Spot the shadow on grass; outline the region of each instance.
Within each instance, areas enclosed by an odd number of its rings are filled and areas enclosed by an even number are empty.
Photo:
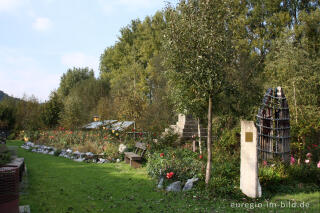
[[[97,164],[89,163],[81,163],[60,157],[53,156],[30,152],[19,148],[18,151],[19,156],[24,157],[27,166],[28,174],[28,187],[26,188],[27,194],[23,194],[20,198],[20,205],[31,205],[31,212],[193,212],[201,210],[205,212],[216,207],[208,200],[204,201],[200,201],[196,199],[188,199],[185,193],[172,193],[160,192],[156,190],[156,183],[147,176],[144,168],[138,169],[131,168],[128,164],[120,163]],[[21,145],[23,142],[9,142],[8,145]]]
[[[20,198],[20,205],[31,205],[31,212],[129,212],[237,212],[252,211],[252,209],[242,208],[230,208],[231,203],[240,202],[233,200],[226,200],[218,198],[201,197],[201,191],[193,191],[186,193],[170,193],[156,190],[156,183],[147,176],[144,168],[140,169],[133,169],[128,164],[120,163],[97,164],[89,163],[81,163],[60,157],[53,156],[30,152],[19,148],[17,153],[24,158],[28,169],[28,185],[26,189],[26,194],[22,194]],[[286,195],[270,198],[276,202],[283,200],[298,199],[294,196],[299,196],[301,200],[309,198],[312,204],[319,193],[311,196],[292,195],[293,197],[286,197],[291,195]],[[265,212],[295,212],[291,209],[276,209],[264,208],[262,209],[253,209],[254,211]],[[241,203],[250,202],[260,202],[266,204],[266,199],[259,200],[242,200]],[[7,144],[12,145],[20,146],[23,142],[12,141]],[[320,206],[315,206],[311,212]]]

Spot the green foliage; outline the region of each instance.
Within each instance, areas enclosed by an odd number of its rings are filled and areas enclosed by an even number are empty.
[[[94,78],[94,74],[93,70],[89,70],[88,68],[75,68],[71,69],[68,69],[67,73],[63,74],[63,75],[61,78],[60,84],[57,92],[61,97],[65,97],[68,96],[72,88],[73,88],[81,82],[81,81]]]
[[[63,126],[69,129],[75,129],[73,128],[79,127],[84,124],[83,120],[87,119],[86,114],[82,107],[84,103],[82,101],[79,96],[68,96],[65,101],[64,104],[64,110],[61,115],[62,119],[61,122]]]
[[[319,84],[320,80],[320,53],[318,47],[320,44],[319,35],[319,25],[315,24],[320,22],[320,9],[307,12],[301,12],[299,17],[300,21],[293,29],[285,30],[280,36],[276,38],[271,46],[271,50],[266,61],[266,74],[271,77],[271,82],[266,86],[270,87],[280,85],[283,87],[289,104],[292,129],[291,135],[293,143],[301,145],[298,151],[294,146],[294,151],[299,153],[299,158],[301,158],[302,152],[313,144],[317,144],[317,138],[320,133],[320,116],[319,112],[320,100],[320,88]]]
[[[241,193],[239,189],[240,177],[239,173],[240,169],[240,165],[239,160],[229,159],[227,160],[229,161],[220,162],[216,160],[215,159],[215,155],[214,158],[212,166],[212,176],[209,183],[208,188],[209,189],[212,196],[216,197],[233,198],[237,198],[241,196]]]
[[[43,104],[41,118],[46,126],[50,128],[53,128],[57,126],[59,122],[59,116],[63,109],[63,104],[60,98],[56,92],[52,92],[49,101]]]
[[[288,177],[291,179],[289,180],[295,181],[301,183],[313,183],[319,186],[320,186],[320,169],[316,166],[317,160],[315,163],[314,161],[309,164],[311,165],[306,164],[298,165],[296,164],[286,168],[287,169]]]
[[[110,98],[99,103],[99,113],[120,120],[135,120],[138,126],[146,130],[159,131],[164,129],[172,119],[172,108],[168,100],[167,83],[164,74],[165,70],[162,64],[163,59],[160,51],[162,38],[162,32],[166,25],[162,12],[157,12],[153,17],[147,17],[142,21],[138,20],[134,20],[127,26],[121,29],[120,33],[119,40],[114,46],[106,48],[101,57],[100,68],[100,75],[103,80],[110,82],[111,91]],[[107,106],[103,108],[102,105]]]
[[[170,71],[170,79],[175,82],[190,86],[193,93],[196,98],[204,97],[205,101],[209,96],[209,94],[218,94],[223,90],[226,85],[226,76],[232,71],[231,67],[235,58],[235,50],[233,44],[233,33],[232,24],[234,11],[226,10],[230,2],[194,1],[185,2],[181,1],[176,8],[168,7],[166,10],[166,16],[168,24],[165,33],[164,49],[165,53],[165,63]]]
[[[13,105],[13,100],[7,99],[9,98],[4,98],[0,103],[0,129],[2,128],[9,129],[13,129],[15,124],[16,118],[16,109],[14,103]]]
[[[60,149],[56,149],[58,150],[54,151],[54,156],[59,156],[61,154],[61,150]]]
[[[166,8],[166,17],[168,22],[163,43],[165,64],[168,70],[168,76],[171,89],[171,97],[177,111],[182,112],[187,112],[202,120],[206,117],[208,106],[208,101],[209,95],[213,95],[213,109],[215,115],[227,114],[231,114],[238,117],[242,116],[251,117],[252,107],[256,106],[260,96],[261,86],[261,64],[258,56],[254,54],[246,38],[248,38],[248,32],[244,30],[246,27],[246,13],[248,9],[244,3],[232,1],[204,1],[181,1],[175,8],[170,6]]]
[[[109,160],[114,160],[120,157],[119,150],[118,152],[119,146],[119,144],[113,143],[108,143],[106,144],[105,144],[104,148],[104,152],[106,156]]]
[[[63,106],[59,108],[59,117],[55,116],[54,118],[57,119],[59,118],[59,123],[65,127],[69,129],[73,129],[85,124],[91,120],[92,116],[96,114],[98,110],[101,105],[99,105],[99,100],[104,100],[108,96],[109,92],[109,83],[106,81],[100,79],[96,79],[92,70],[88,70],[88,68],[74,68],[73,70],[69,69],[67,73],[62,76],[61,80],[60,85],[57,91],[58,97],[52,96],[48,104],[54,101],[57,102],[54,98],[59,99],[63,101]]]
[[[268,162],[268,166],[261,166],[259,169],[259,177],[260,183],[264,191],[268,194],[273,194],[277,192],[283,192],[290,193],[293,189],[300,190],[305,185],[310,185],[310,184],[315,186],[315,188],[307,190],[315,191],[314,190],[319,190],[320,170],[317,168],[315,163],[308,165],[305,164],[299,165],[298,164],[292,165],[285,164],[278,161]]]
[[[1,102],[3,98],[4,99],[10,96],[7,95],[7,94],[0,90],[0,100]]]
[[[249,32],[248,37],[251,41],[252,48],[255,48],[261,56],[263,61],[265,57],[269,52],[273,40],[280,36],[281,32],[285,29],[291,28],[302,22],[300,21],[301,17],[304,12],[309,13],[319,7],[319,1],[305,1],[295,0],[291,1],[273,0],[258,1],[254,0],[246,1],[247,7],[250,8],[247,15],[247,28],[246,28]]]
[[[5,164],[10,162],[11,160],[11,153],[6,146],[7,145],[0,144],[0,166],[4,165]]]
[[[16,106],[16,118],[15,129],[22,130],[28,130],[33,131],[43,127],[43,124],[41,118],[41,106],[37,98],[33,96],[28,97],[24,96],[22,100],[17,101]]]
[[[30,205],[33,212],[47,212],[51,210],[54,212],[70,212],[70,208],[74,212],[134,212],[212,212],[216,211],[221,212],[235,212],[234,208],[230,207],[230,202],[248,202],[244,196],[239,199],[228,199],[217,197],[212,198],[207,196],[206,190],[193,190],[189,192],[175,193],[170,193],[163,191],[155,190],[156,182],[148,177],[145,168],[135,169],[131,168],[130,165],[122,163],[114,164],[91,164],[75,162],[71,160],[63,158],[59,158],[48,155],[43,155],[27,151],[19,148],[19,156],[23,157],[28,164],[28,174],[30,175],[27,188],[23,187],[22,192],[19,198],[19,205]],[[319,192],[303,193],[303,189],[309,186],[305,185],[302,189],[302,193],[293,192],[282,194],[273,194],[272,199],[260,199],[256,201],[263,203],[263,208],[249,210],[246,208],[240,208],[237,212],[246,212],[250,211],[265,212],[270,212],[270,208],[266,208],[266,202],[276,202],[280,204],[280,200],[286,203],[293,200],[299,202],[306,201],[311,204],[307,212],[318,212],[319,207]],[[8,141],[9,145],[21,146],[23,142],[13,141]],[[281,212],[292,213],[292,208],[281,208]],[[43,183],[40,191],[39,188],[39,183]],[[70,197],[72,197],[73,203],[70,202]]]
[[[185,181],[190,178],[194,177],[198,177],[203,178],[204,163],[200,160],[198,154],[186,149],[165,149],[152,153],[154,154],[149,154],[148,158],[147,169],[149,175],[154,178],[165,177],[167,173],[173,172],[174,174],[171,180],[176,180]]]
[[[157,138],[156,141],[153,141],[152,138],[148,138],[146,142],[150,147],[149,152],[152,153],[156,151],[163,150],[167,148],[176,148],[179,146],[179,142],[178,140],[179,136],[176,134],[170,129],[170,130],[160,137]]]
[[[58,155],[61,153],[61,149],[65,149],[69,148],[74,151],[87,152],[91,152],[97,154],[105,153],[106,158],[110,160],[123,157],[119,154],[118,150],[120,143],[126,144],[129,148],[133,148],[136,142],[125,138],[126,133],[122,133],[108,129],[101,129],[88,131],[74,130],[76,131],[65,130],[61,128],[57,130],[41,131],[24,131],[19,134],[21,134],[20,139],[24,136],[28,137],[30,141],[34,142],[37,144],[45,145],[55,147],[57,150],[54,155]]]
[[[7,152],[0,153],[0,166],[10,162],[11,160],[11,155],[9,151]]]

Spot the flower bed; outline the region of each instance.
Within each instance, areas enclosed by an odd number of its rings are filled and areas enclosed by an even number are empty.
[[[104,154],[111,159],[122,158],[122,155],[119,153],[118,148],[121,143],[125,143],[129,149],[134,147],[134,143],[133,139],[124,132],[121,132],[109,129],[102,129],[87,131],[79,130],[73,131],[69,130],[65,130],[62,128],[57,129],[59,130],[39,131],[21,132],[20,137],[21,138],[27,137],[31,141],[38,145],[43,145],[52,147],[58,150],[62,150],[71,149],[80,152],[85,153],[89,152],[97,154]]]
[[[197,177],[203,178],[202,172],[204,169],[204,162],[199,159],[199,155],[196,153],[186,149],[166,149],[159,151],[152,153],[154,154],[149,154],[148,158],[147,169],[149,175],[154,178],[164,177],[168,180],[172,181],[176,180],[185,181],[190,178]]]

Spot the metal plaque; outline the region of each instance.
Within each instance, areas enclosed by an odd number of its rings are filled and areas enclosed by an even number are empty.
[[[253,142],[253,132],[245,132],[245,142]]]

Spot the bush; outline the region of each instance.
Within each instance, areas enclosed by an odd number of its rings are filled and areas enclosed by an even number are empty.
[[[154,141],[152,137],[146,138],[145,137],[145,141],[142,142],[146,142],[150,148],[149,147],[149,152],[151,152],[152,153],[157,151],[166,149],[172,147],[170,148],[176,147],[179,145],[178,142],[178,138],[179,138],[178,134],[176,134],[170,129],[166,134],[159,138]]]
[[[209,190],[211,194],[216,197],[226,197],[233,198],[240,197],[241,193],[239,188],[240,178],[240,164],[239,155],[238,151],[235,155],[228,155],[228,159],[226,159],[226,153],[217,150],[216,148],[213,156],[212,169],[211,178],[209,184]]]
[[[5,145],[0,145],[1,146],[0,149],[0,166],[10,162],[11,160],[11,154],[10,149],[9,151]]]
[[[305,184],[318,186],[319,190],[320,182],[320,169],[314,164],[309,165],[305,164],[297,165],[299,164],[291,165],[287,164],[277,161],[275,161],[270,164],[266,166],[261,166],[259,169],[259,177],[261,185],[266,192],[269,193],[281,192],[288,193],[292,192],[293,187],[296,191],[298,185]],[[285,185],[287,187],[281,187]]]
[[[170,179],[174,181],[176,180],[185,181],[190,178],[195,177],[203,178],[202,172],[204,169],[204,164],[199,158],[198,154],[186,149],[163,149],[165,150],[154,152],[153,154],[149,154],[148,158],[147,169],[149,175],[153,178],[166,177],[167,173],[173,172],[174,174]]]
[[[320,169],[316,167],[316,163],[309,165],[304,164],[302,165],[295,165],[289,166],[288,170],[288,174],[289,178],[293,181],[298,181],[304,183],[314,183],[320,186]]]
[[[104,154],[107,156],[108,160],[112,160],[114,159],[121,158],[120,153],[119,155],[118,148],[119,146],[116,144],[112,143],[109,143],[105,144],[103,148],[104,150]]]
[[[15,140],[17,136],[17,132],[13,131],[14,132],[11,132],[9,136],[8,135],[7,140]]]
[[[59,149],[58,149],[54,152],[54,156],[59,156],[60,155],[62,151]]]

